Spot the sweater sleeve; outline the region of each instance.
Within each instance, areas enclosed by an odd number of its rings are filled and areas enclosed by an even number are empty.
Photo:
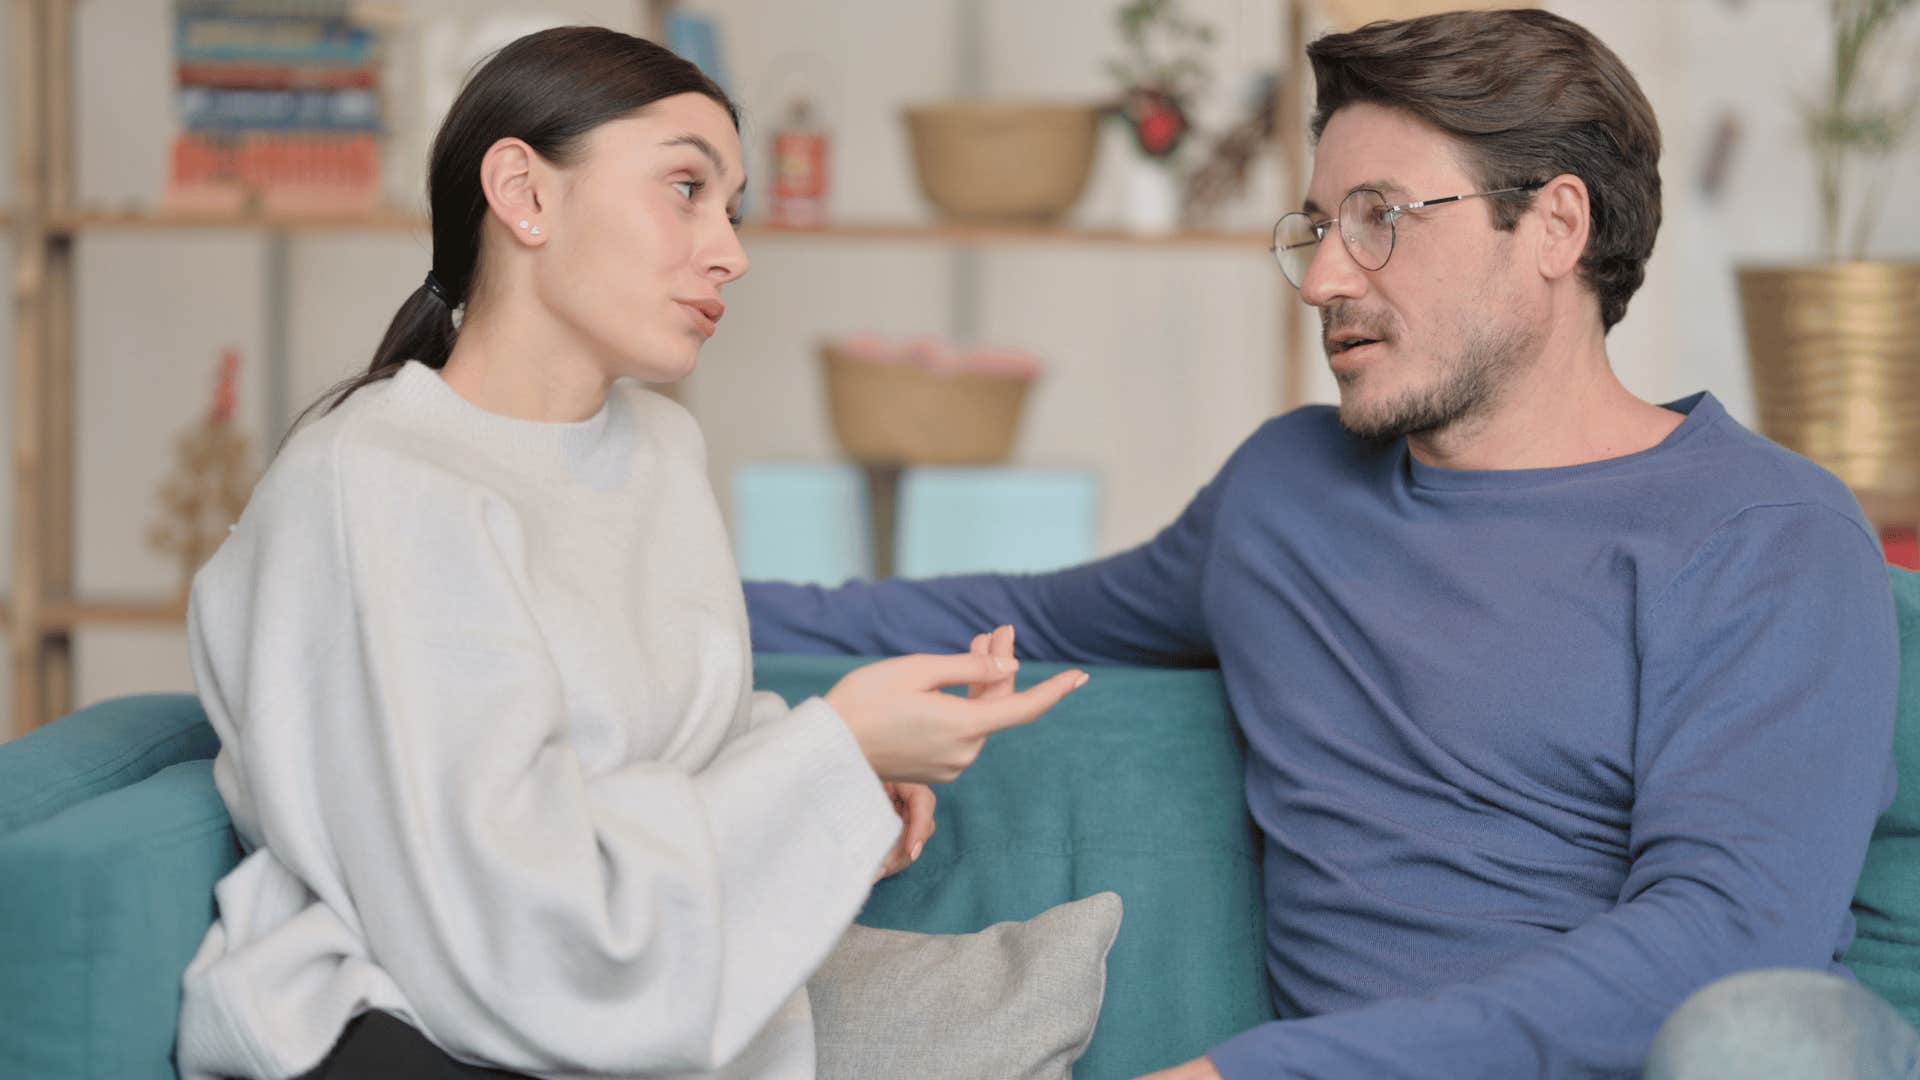
[[[1214,661],[1204,616],[1202,582],[1224,481],[1218,476],[1196,496],[1176,520],[1145,545],[1079,567],[1036,575],[968,575],[932,579],[850,583],[837,588],[762,582],[745,585],[752,637],[756,651],[869,655],[965,651],[974,636],[1006,623],[1015,626],[1019,654],[1026,659],[1093,664],[1204,666]]]
[[[1850,938],[1849,904],[1876,816],[1891,800],[1898,639],[1887,579],[1876,545],[1857,522],[1823,506],[1750,508],[1708,540],[1640,622],[1641,679],[1629,872],[1615,908],[1475,980],[1447,986],[1423,997],[1384,1000],[1346,1012],[1263,1025],[1222,1044],[1209,1054],[1225,1077],[1636,1076],[1659,1025],[1688,994],[1723,975],[1760,966],[1831,968]]]
[[[823,700],[764,715],[698,772],[642,760],[590,772],[572,745],[556,666],[520,590],[527,558],[510,518],[481,492],[438,501],[428,478],[384,476],[380,498],[353,493],[331,461],[310,460],[288,466],[195,589],[204,696],[240,731],[234,782],[254,808],[251,832],[358,929],[373,959],[397,982],[433,1039],[457,1055],[520,1071],[633,1073],[717,1068],[737,1055],[815,970],[857,912],[900,823],[850,733]],[[720,714],[691,722],[728,724],[732,702],[710,703]],[[331,505],[325,518],[289,506]]]

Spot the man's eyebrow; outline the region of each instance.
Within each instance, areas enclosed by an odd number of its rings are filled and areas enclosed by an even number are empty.
[[[1391,197],[1405,194],[1406,189],[1396,181],[1384,178],[1360,182],[1347,190],[1350,195],[1354,190],[1372,189]],[[1312,217],[1325,216],[1327,212],[1311,198],[1307,198],[1301,208]]]

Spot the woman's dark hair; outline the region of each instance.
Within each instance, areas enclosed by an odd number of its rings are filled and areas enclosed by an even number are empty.
[[[1660,134],[1653,110],[1623,62],[1591,33],[1569,20],[1540,10],[1456,11],[1397,22],[1376,22],[1349,33],[1325,36],[1308,45],[1317,94],[1311,132],[1316,141],[1335,112],[1348,104],[1373,103],[1406,112],[1454,137],[1481,190],[1499,189],[1569,174],[1581,177],[1589,193],[1590,233],[1578,270],[1597,296],[1603,329],[1618,323],[1642,281],[1661,220]],[[1494,227],[1511,231],[1534,198],[1532,191],[1489,198]]]
[[[418,287],[394,315],[366,371],[335,386],[301,415],[329,412],[363,386],[390,377],[411,358],[437,370],[447,362],[457,334],[452,311],[474,293],[483,223],[488,209],[479,174],[484,155],[501,138],[518,137],[549,162],[562,167],[576,160],[586,136],[602,124],[625,117],[654,102],[683,93],[701,93],[724,107],[738,130],[740,112],[724,91],[695,65],[656,43],[602,27],[562,27],[529,34],[507,45],[481,65],[454,101],[434,140],[429,160],[428,189],[432,242],[431,282]]]

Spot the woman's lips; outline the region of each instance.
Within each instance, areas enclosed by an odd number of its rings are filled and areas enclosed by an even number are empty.
[[[691,301],[681,300],[676,302],[687,312],[694,327],[706,337],[711,338],[717,330],[717,324],[725,308],[717,302],[709,301]]]

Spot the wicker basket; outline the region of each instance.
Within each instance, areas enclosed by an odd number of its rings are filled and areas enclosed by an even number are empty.
[[[948,218],[983,223],[1038,223],[1056,220],[1076,203],[1086,188],[1096,147],[1099,112],[1094,106],[1071,104],[956,102],[906,108],[904,115],[910,136],[917,179],[926,198]]]
[[[832,428],[844,452],[853,460],[867,464],[924,465],[965,465],[998,463],[1007,460],[1015,443],[1031,379],[962,373],[945,376],[905,362],[876,362],[852,357],[831,342],[820,347]]]

